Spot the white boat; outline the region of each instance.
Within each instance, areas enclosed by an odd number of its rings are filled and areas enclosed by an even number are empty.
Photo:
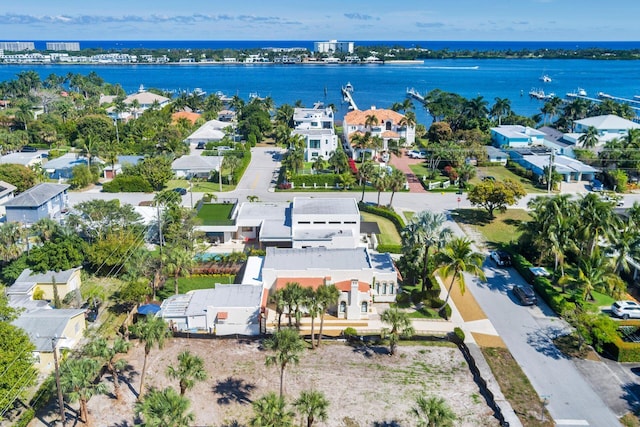
[[[344,90],[349,92],[353,92],[354,90],[354,89],[351,83],[349,82],[344,86]]]
[[[540,79],[542,82],[547,83],[552,82],[552,79],[547,75],[545,74],[541,76]]]
[[[570,92],[565,95],[569,98],[583,97],[587,97],[587,91],[582,88],[578,87],[574,92]]]
[[[640,95],[634,95],[633,98],[634,100],[639,101],[640,101]]]
[[[206,95],[206,91],[205,91],[201,88],[195,88],[192,93],[194,96],[203,97]]]

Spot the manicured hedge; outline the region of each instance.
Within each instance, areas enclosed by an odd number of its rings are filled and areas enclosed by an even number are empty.
[[[141,176],[133,175],[117,175],[112,181],[104,183],[102,189],[103,192],[113,193],[122,192],[152,192],[153,189],[147,180]]]
[[[609,353],[613,359],[619,362],[640,362],[640,344],[638,343],[624,342],[620,335],[616,335],[611,343],[605,343],[603,347],[605,352]],[[638,321],[629,320],[619,322],[620,326],[633,326],[640,327],[640,322]]]
[[[379,244],[377,248],[377,251],[381,253],[385,253],[386,252],[391,253],[398,254],[402,253],[402,246],[398,244]]]
[[[565,311],[570,310],[575,310],[575,303],[567,301],[566,297],[553,286],[550,280],[545,277],[535,277],[529,268],[534,266],[520,254],[513,254],[512,259],[513,265],[523,278],[533,286],[535,290],[556,313],[561,314]]]
[[[340,183],[340,175],[332,174],[315,174],[311,175],[296,175],[290,180],[295,184],[296,188],[302,187],[303,184],[308,187],[313,187],[314,183],[319,187],[324,187],[326,183],[330,187],[334,187]]]
[[[403,219],[394,211],[388,208],[380,207],[360,202],[358,205],[360,210],[360,211],[369,213],[377,215],[388,219],[392,221],[396,228],[399,234],[405,226]]]

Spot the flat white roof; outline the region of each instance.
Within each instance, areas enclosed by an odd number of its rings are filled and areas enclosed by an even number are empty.
[[[359,215],[360,212],[355,198],[323,198],[301,197],[295,197],[293,201],[293,206],[292,211],[293,215],[299,214],[302,215]]]

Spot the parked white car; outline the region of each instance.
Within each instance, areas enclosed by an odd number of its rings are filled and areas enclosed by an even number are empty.
[[[611,305],[611,309],[612,313],[616,316],[623,319],[636,318],[640,318],[640,304],[634,301],[617,301]]]

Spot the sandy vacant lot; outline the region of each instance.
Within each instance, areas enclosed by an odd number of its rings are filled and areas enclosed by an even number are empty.
[[[457,426],[496,426],[497,422],[481,397],[464,360],[456,348],[421,345],[399,347],[399,354],[393,357],[387,356],[386,349],[377,347],[355,349],[345,344],[332,342],[315,351],[306,351],[298,366],[293,366],[287,371],[286,392],[288,401],[294,400],[302,390],[321,390],[331,402],[328,421],[319,425],[335,427],[394,426],[414,426],[415,422],[409,413],[418,395],[439,395],[447,400],[458,416]],[[171,339],[162,350],[155,349],[151,352],[147,385],[162,388],[170,386],[178,388],[178,383],[167,379],[164,373],[168,365],[177,363],[177,354],[183,350],[188,350],[205,358],[209,379],[188,392],[196,418],[195,426],[246,426],[252,414],[251,402],[268,392],[278,390],[278,369],[264,366],[265,354],[256,341]],[[123,383],[123,399],[119,404],[109,395],[93,397],[89,403],[94,426],[125,427],[134,425],[133,407],[135,396],[132,389]],[[143,346],[137,343],[126,357],[133,369],[129,374],[131,387],[137,390],[139,386],[139,372],[143,358]]]

